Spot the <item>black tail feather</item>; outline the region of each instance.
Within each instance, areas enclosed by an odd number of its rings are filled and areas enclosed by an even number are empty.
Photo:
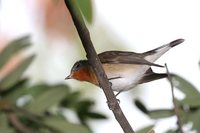
[[[146,83],[149,82],[160,79],[165,78],[168,76],[166,73],[158,73],[160,74],[156,73],[152,73],[150,74],[146,74],[146,75],[142,77],[143,78],[139,80],[138,84]]]
[[[185,41],[183,40],[185,39],[179,39],[175,40],[169,43],[171,47],[173,47]]]

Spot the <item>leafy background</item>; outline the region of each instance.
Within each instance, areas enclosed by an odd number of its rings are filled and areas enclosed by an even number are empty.
[[[57,48],[51,42],[55,36],[62,40],[62,37],[67,38],[72,44],[76,44],[78,45],[69,47],[75,47],[76,51],[66,50],[65,52],[72,56],[78,53],[81,56],[85,56],[76,32],[70,19],[70,15],[66,13],[67,11],[62,1],[56,0],[38,2],[38,6],[45,7],[38,10],[45,9],[46,11],[44,15],[45,19],[43,29],[47,37],[42,38],[47,45],[37,42],[37,38],[41,39],[41,37],[45,35],[40,34],[33,37],[29,35],[22,36],[11,40],[2,48],[0,55],[0,108],[0,131],[7,133],[8,132],[48,132],[72,132],[77,133],[81,132],[85,133],[90,132],[94,132],[95,129],[91,128],[94,122],[98,121],[99,118],[102,121],[108,121],[107,116],[104,112],[100,112],[96,106],[96,99],[91,97],[91,93],[97,93],[90,89],[87,95],[81,88],[93,88],[89,85],[82,86],[83,84],[74,87],[79,89],[75,89],[67,82],[69,85],[63,82],[64,76],[58,72],[54,77],[62,77],[56,82],[53,78],[49,80],[49,82],[42,80],[43,75],[48,74],[50,79],[52,73],[48,73],[46,67],[47,67],[51,70],[56,70],[51,67],[55,65],[51,62],[49,65],[48,60],[53,60],[57,57],[51,54],[51,50]],[[175,87],[185,96],[182,98],[177,97],[177,101],[182,123],[184,127],[185,132],[198,131],[199,133],[200,113],[199,102],[200,97],[198,89],[188,81],[180,76],[174,74],[173,79]],[[112,37],[114,33],[111,35],[107,32],[105,27],[100,27],[97,35],[92,29],[92,24],[95,28],[94,15],[94,2],[90,0],[77,0],[77,6],[79,6],[91,32],[94,42],[100,42],[100,41],[110,45],[97,45],[96,47],[98,51],[105,49],[124,49],[124,42]],[[137,132],[145,133],[159,125],[160,120],[175,117],[173,107],[163,108],[151,109],[151,105],[149,105],[139,98],[134,98],[132,105],[137,107],[140,111],[152,120],[151,124],[143,128]],[[177,132],[177,126],[173,124],[166,132],[170,133]],[[67,63],[66,66],[73,63],[75,60],[70,61],[64,56]],[[50,53],[45,56],[40,54],[45,51],[50,51]],[[59,43],[59,46],[64,49],[65,44]],[[38,63],[38,58],[40,58],[44,64]],[[26,70],[32,71],[32,77]],[[61,49],[57,52],[63,54]],[[122,107],[124,103],[120,98]],[[40,45],[37,49],[34,45]],[[77,82],[70,81],[74,84],[77,84]],[[75,120],[70,119],[73,115]],[[9,72],[4,70],[10,68]],[[33,64],[37,69],[32,68]],[[1,46],[5,43],[1,42]],[[36,51],[40,48],[40,52]],[[103,127],[107,127],[105,123]],[[11,62],[11,69],[9,63]],[[14,61],[16,64],[12,65]],[[103,100],[105,107],[105,100]]]
[[[30,55],[24,59],[10,72],[0,80],[0,93],[1,91],[0,107],[1,111],[0,116],[2,123],[5,123],[0,128],[4,133],[11,132],[24,132],[28,133],[33,132],[72,132],[77,133],[81,132],[86,133],[91,132],[91,131],[87,122],[88,119],[104,119],[107,117],[100,113],[93,111],[91,107],[95,104],[91,99],[81,99],[81,93],[77,91],[72,91],[67,85],[63,84],[56,84],[52,85],[45,83],[30,84],[29,77],[22,77],[23,72],[26,70],[34,59],[35,55]],[[3,67],[10,58],[19,52],[30,46],[30,36],[26,36],[13,41],[9,44],[1,51],[0,56],[1,67]],[[81,123],[73,123],[67,120],[67,116],[64,116],[64,110],[66,109],[74,111],[78,118]]]

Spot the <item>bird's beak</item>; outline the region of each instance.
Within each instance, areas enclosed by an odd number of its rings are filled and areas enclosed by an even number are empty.
[[[65,80],[70,79],[71,79],[71,75],[68,75],[65,79]]]

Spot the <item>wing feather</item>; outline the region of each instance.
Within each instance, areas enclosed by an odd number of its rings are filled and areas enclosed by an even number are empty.
[[[122,51],[107,51],[102,53],[101,53],[98,55],[100,59],[100,60],[102,63],[106,63],[119,64],[117,63],[126,64],[132,64],[147,65],[151,66],[164,67],[161,65],[150,62],[146,60],[145,60],[143,55],[139,53],[130,52]]]

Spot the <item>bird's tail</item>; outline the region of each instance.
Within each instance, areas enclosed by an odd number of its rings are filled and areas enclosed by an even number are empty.
[[[138,81],[138,84],[146,83],[149,82],[160,79],[165,78],[168,76],[167,73],[153,73],[145,75]]]
[[[182,43],[183,41],[184,43],[184,39],[179,39],[175,40],[167,44],[161,46],[152,50],[148,51],[144,53],[143,53],[145,57],[144,57],[147,61],[152,62],[153,62],[163,55],[165,53],[170,49],[173,47],[178,45]]]

